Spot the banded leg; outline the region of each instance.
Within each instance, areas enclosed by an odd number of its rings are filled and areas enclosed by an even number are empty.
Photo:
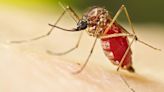
[[[83,71],[83,70],[86,66],[93,52],[95,46],[98,38],[97,37],[94,41],[94,42],[91,49],[89,54],[85,62],[81,67],[80,69],[74,72],[74,74],[77,74]]]
[[[79,20],[79,18],[76,13],[73,11],[71,7],[67,6],[67,8],[64,8],[63,5],[60,3],[60,6],[65,10],[62,13],[54,24],[54,25],[57,25],[58,23],[65,14],[67,11],[69,14],[74,20],[77,23],[78,20]],[[52,32],[55,27],[53,27],[46,34],[31,39],[28,39],[29,40],[11,41],[9,43],[15,43],[16,44],[17,43],[18,44],[19,43],[31,42],[32,41],[38,40],[45,37],[48,37]],[[76,17],[74,18],[74,17]],[[76,19],[75,19],[76,18]]]

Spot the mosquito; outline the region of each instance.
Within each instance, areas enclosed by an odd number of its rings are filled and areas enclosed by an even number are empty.
[[[91,8],[85,13],[83,15],[81,19],[70,6],[65,7],[60,3],[59,2],[60,6],[65,10],[63,12],[54,24],[50,24],[48,25],[52,27],[50,30],[50,31],[45,34],[38,37],[27,40],[14,41],[10,41],[10,43],[23,43],[41,39],[42,38],[49,36],[52,32],[55,27],[64,31],[73,32],[81,32],[77,42],[75,46],[64,52],[58,53],[53,52],[48,50],[47,52],[50,54],[57,55],[59,56],[67,54],[73,51],[79,47],[80,41],[82,37],[84,31],[86,31],[87,32],[89,36],[91,36],[95,37],[94,42],[91,49],[89,54],[85,62],[82,66],[77,72],[78,73],[80,73],[86,66],[94,50],[95,45],[97,41],[97,39],[100,39],[101,41],[102,47],[104,52],[107,57],[113,64],[118,66],[117,71],[121,68],[126,70],[130,72],[135,72],[135,70],[132,65],[132,55],[131,46],[135,40],[155,50],[161,50],[150,45],[139,39],[138,38],[134,30],[130,17],[126,8],[125,5],[122,5],[116,13],[114,17],[113,17],[109,14],[107,9],[101,7],[95,6]],[[56,26],[61,19],[67,12],[74,20],[77,24],[77,27],[72,29],[68,29],[57,26]],[[132,31],[132,33],[129,32],[125,29],[119,24],[118,24],[116,20],[120,14],[122,12],[126,13],[125,14]],[[129,43],[128,37],[132,37],[132,41],[130,42]]]

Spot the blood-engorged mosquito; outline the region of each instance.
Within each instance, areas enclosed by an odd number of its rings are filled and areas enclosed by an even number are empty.
[[[60,6],[65,10],[63,12],[54,24],[48,24],[52,27],[49,32],[45,34],[38,37],[27,40],[15,41],[10,41],[10,43],[21,43],[28,42],[41,39],[50,35],[54,28],[57,28],[66,31],[72,32],[76,32],[81,31],[77,44],[72,48],[67,51],[59,53],[55,53],[51,51],[48,51],[48,53],[55,55],[64,55],[70,52],[71,52],[77,48],[78,48],[83,32],[82,30],[86,30],[90,37],[91,36],[95,37],[95,38],[94,42],[90,51],[90,53],[82,67],[77,71],[78,73],[82,71],[85,67],[87,64],[95,46],[97,39],[100,39],[102,44],[103,49],[105,54],[108,58],[113,64],[118,65],[117,71],[118,71],[120,67],[127,70],[131,72],[133,72],[135,71],[133,67],[132,66],[132,60],[131,56],[132,52],[131,50],[131,46],[134,41],[135,40],[156,50],[161,50],[159,49],[154,47],[144,42],[137,37],[129,15],[127,10],[125,6],[123,5],[121,6],[113,18],[112,17],[105,8],[95,6],[91,8],[80,18],[70,6],[67,6],[66,8],[60,3],[59,2]],[[66,12],[72,17],[77,24],[77,27],[73,29],[67,29],[57,26],[56,26]],[[119,16],[122,11],[124,11],[130,25],[132,32],[133,33],[131,33],[127,31],[120,25],[116,22],[117,17]],[[127,37],[132,37],[132,40],[129,44]]]
[[[132,56],[131,46],[132,44],[135,40],[155,50],[160,50],[144,42],[137,37],[129,15],[127,10],[125,6],[123,5],[121,6],[113,18],[105,8],[95,6],[91,8],[84,14],[83,14],[82,18],[79,18],[79,17],[72,8],[68,6],[66,7],[64,7],[60,2],[60,6],[65,10],[63,12],[54,24],[48,24],[53,27],[50,30],[50,31],[45,34],[38,37],[27,40],[16,41],[12,41],[9,43],[21,43],[28,42],[36,40],[49,36],[52,32],[54,28],[57,28],[65,31],[74,32],[81,32],[76,45],[65,52],[57,53],[50,51],[46,51],[49,53],[55,55],[64,55],[69,53],[70,52],[71,52],[79,47],[79,44],[83,34],[84,30],[91,36],[95,37],[95,39],[89,54],[85,62],[77,72],[76,70],[76,73],[80,73],[85,67],[87,64],[94,49],[97,39],[100,39],[102,44],[102,48],[103,48],[105,54],[110,61],[114,64],[118,66],[117,71],[121,68],[129,71],[130,72],[135,72],[135,71],[132,65]],[[55,25],[57,25],[57,24],[61,19],[65,13],[68,13],[74,20],[77,24],[77,27],[72,29],[66,29]],[[126,16],[132,31],[132,33],[131,33],[126,30],[120,25],[116,22],[117,17],[119,16],[121,12],[124,12]],[[134,92],[135,91],[131,88],[129,86],[125,80],[121,77],[129,88]],[[131,37],[133,41],[129,42],[127,37]]]

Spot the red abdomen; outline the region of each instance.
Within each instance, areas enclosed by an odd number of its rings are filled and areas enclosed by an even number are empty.
[[[103,49],[105,54],[110,60],[113,64],[118,65],[120,62],[125,52],[128,47],[129,43],[127,37],[115,37],[113,38],[109,38],[101,39]],[[132,56],[131,56],[132,54],[131,49],[130,49],[123,62],[122,66],[123,68],[127,68],[131,67],[132,63]],[[123,32],[123,29],[122,28],[117,26],[114,23],[113,25],[109,30],[107,34],[115,34]]]

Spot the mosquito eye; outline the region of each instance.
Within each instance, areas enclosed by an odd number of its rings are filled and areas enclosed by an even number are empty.
[[[79,30],[83,30],[87,28],[87,21],[85,20],[80,20],[77,24],[77,29]]]

